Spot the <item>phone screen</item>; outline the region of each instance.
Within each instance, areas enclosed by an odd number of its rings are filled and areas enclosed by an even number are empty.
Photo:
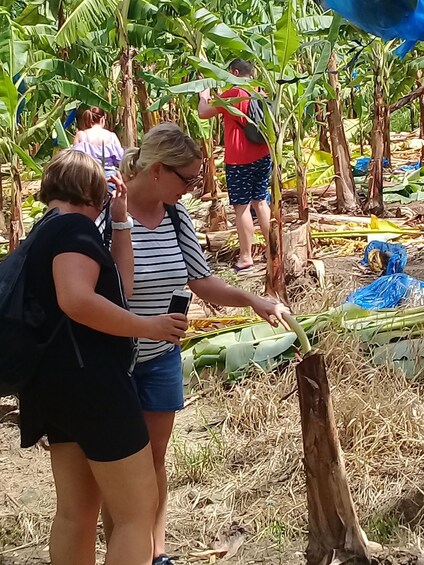
[[[179,296],[174,294],[171,299],[171,301],[168,309],[168,313],[176,313],[187,314],[188,308],[189,308],[190,300],[188,297]]]

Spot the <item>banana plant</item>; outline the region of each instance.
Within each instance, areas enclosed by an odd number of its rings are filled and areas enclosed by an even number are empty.
[[[1,161],[9,165],[11,188],[11,207],[9,245],[11,251],[17,246],[23,233],[21,202],[22,181],[21,176],[22,165],[33,172],[34,176],[39,176],[42,170],[36,154],[46,141],[52,142],[52,137],[63,133],[60,120],[69,99],[102,106],[107,110],[112,106],[93,90],[91,81],[86,79],[84,73],[68,62],[56,58],[54,39],[49,22],[50,13],[42,13],[40,3],[30,3],[15,18],[9,8],[0,7],[0,91],[0,149]],[[50,29],[50,34],[41,35],[39,25],[45,31]]]

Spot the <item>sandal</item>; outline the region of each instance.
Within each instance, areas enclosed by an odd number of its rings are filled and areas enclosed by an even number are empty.
[[[169,556],[165,554],[162,554],[152,560],[152,565],[174,565],[174,563]]]
[[[249,272],[253,270],[254,269],[254,265],[252,264],[241,267],[236,264],[232,267],[236,273],[245,272]]]

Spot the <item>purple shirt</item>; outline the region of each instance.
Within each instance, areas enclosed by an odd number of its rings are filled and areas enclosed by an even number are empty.
[[[122,159],[124,152],[123,148],[114,142],[104,144],[101,146],[84,141],[83,141],[72,147],[73,149],[89,155],[105,167],[119,167],[120,162]]]

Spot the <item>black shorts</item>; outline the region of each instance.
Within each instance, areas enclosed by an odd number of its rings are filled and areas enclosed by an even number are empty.
[[[82,425],[67,425],[66,431],[47,423],[47,435],[49,444],[68,443],[77,443],[88,459],[99,462],[108,462],[123,459],[140,451],[149,443],[148,431],[141,413],[139,418],[123,419],[117,421],[105,420],[98,422],[86,422]]]

